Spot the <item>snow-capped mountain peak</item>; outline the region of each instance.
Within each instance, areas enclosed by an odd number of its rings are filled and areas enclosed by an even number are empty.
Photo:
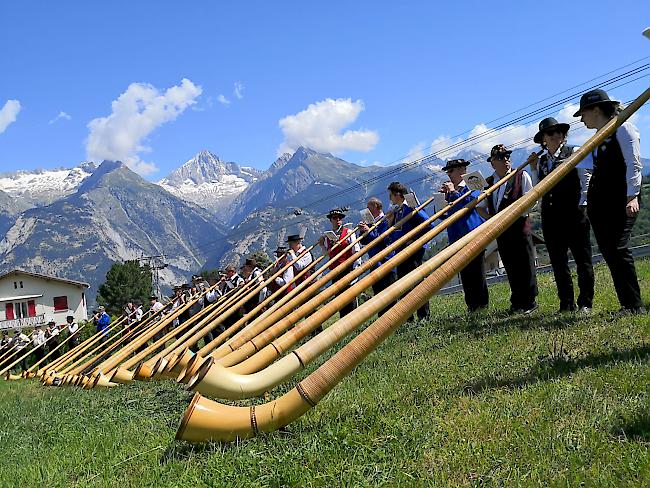
[[[75,168],[60,168],[49,170],[21,170],[14,172],[0,174],[0,190],[21,201],[28,206],[39,206],[46,205],[75,192],[82,182],[93,173],[97,165],[91,162],[85,162]]]
[[[261,172],[251,167],[240,167],[237,163],[223,161],[219,157],[207,150],[203,150],[157,183],[162,187],[179,198],[193,203],[212,212],[220,217],[233,199],[261,176]]]

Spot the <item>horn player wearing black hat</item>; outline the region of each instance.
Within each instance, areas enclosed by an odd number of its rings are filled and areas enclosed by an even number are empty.
[[[594,274],[592,262],[592,248],[590,238],[590,225],[586,214],[587,190],[591,175],[592,161],[591,157],[587,157],[542,198],[541,207],[541,219],[543,235],[553,271],[560,303],[560,312],[579,310],[584,313],[590,311],[593,305],[594,287]],[[536,185],[564,162],[578,147],[566,144],[570,125],[558,122],[555,118],[549,117],[539,122],[539,130],[533,140],[547,150],[539,159],[536,153],[531,153],[531,166],[533,181]],[[569,250],[576,264],[579,293],[576,304],[571,273],[569,266]]]
[[[346,214],[343,209],[335,208],[328,212],[326,216],[330,223],[332,229],[333,235],[324,235],[319,239],[318,243],[329,256],[329,268],[332,270],[341,265],[354,254],[360,250],[360,244],[356,243],[349,249],[336,259],[334,259],[339,253],[356,239],[356,233],[349,229],[350,225],[345,225],[344,221]],[[353,311],[357,306],[357,299],[355,299],[341,308],[339,312],[341,317]],[[352,268],[357,267],[358,261],[354,262]],[[344,272],[339,275],[339,279],[347,273]]]
[[[647,312],[643,305],[633,257],[629,248],[629,239],[639,211],[642,170],[639,133],[636,127],[628,121],[620,126],[614,135],[609,137],[592,153],[593,161],[593,171],[588,190],[587,206],[588,214],[598,246],[610,270],[622,312],[638,314]],[[599,130],[609,122],[617,113],[620,103],[611,99],[604,90],[593,90],[581,96],[579,109],[574,116],[579,116],[587,128]]]
[[[532,239],[531,223],[527,213],[519,218],[496,239],[500,256],[506,272],[511,291],[511,304],[510,311],[514,313],[521,312],[527,314],[537,309],[536,297],[538,293],[536,277],[535,251]],[[521,170],[495,191],[484,201],[487,205],[479,207],[479,212],[485,219],[506,208],[532,189],[532,181],[528,172]],[[495,171],[491,176],[486,179],[490,187],[513,171],[510,159],[511,152],[502,143],[493,147],[488,159]]]
[[[486,280],[484,259],[485,249],[480,254],[464,267],[460,273],[461,281],[465,296],[465,300],[470,313],[487,307],[489,303],[489,294]],[[469,190],[462,176],[467,172],[467,167],[470,163],[463,159],[452,159],[441,169],[447,173],[449,180],[443,184],[439,191],[445,194],[445,199],[448,203],[455,201],[464,196],[463,200],[448,211],[442,218],[448,217],[467,205],[482,193],[478,190]],[[453,243],[479,226],[485,221],[474,207],[470,213],[462,217],[447,228],[449,242]]]

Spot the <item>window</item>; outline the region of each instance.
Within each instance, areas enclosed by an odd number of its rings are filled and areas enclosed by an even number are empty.
[[[29,316],[28,311],[28,307],[27,302],[17,302],[15,303],[14,304],[14,317],[17,318],[25,318]]]
[[[20,285],[21,290],[23,287],[23,282],[21,281],[19,283]]]
[[[14,282],[14,288],[17,289],[18,287],[18,286],[17,282]]]
[[[68,303],[67,296],[61,296],[59,297],[54,297],[53,302],[54,300],[54,310],[55,312],[60,311],[67,311],[68,309]]]

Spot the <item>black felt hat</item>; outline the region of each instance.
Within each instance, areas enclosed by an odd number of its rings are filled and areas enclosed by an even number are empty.
[[[334,216],[339,216],[344,217],[347,215],[346,214],[343,210],[339,208],[335,208],[335,209],[330,210],[326,216],[328,219]]]
[[[489,161],[490,163],[493,157],[502,157],[507,156],[509,157],[512,153],[512,151],[507,149],[505,145],[501,144],[500,144],[493,146],[490,153],[490,157],[487,158],[488,163]]]
[[[289,249],[285,246],[278,246],[275,252],[275,254],[283,254],[287,253]]]
[[[300,235],[295,234],[297,235],[288,235],[287,240],[287,242],[293,242],[302,240],[302,236],[301,238]]]
[[[600,89],[596,89],[586,93],[581,96],[580,103],[580,109],[572,116],[576,117],[580,116],[582,111],[586,108],[601,104],[619,105],[621,102],[615,100],[611,100],[608,95],[604,90]]]
[[[544,132],[548,131],[550,129],[555,128],[566,134],[569,131],[570,125],[566,123],[559,123],[554,117],[549,117],[542,120],[539,124],[539,130],[533,139],[535,143],[541,144],[542,142]]]
[[[445,166],[442,169],[442,171],[447,171],[451,169],[462,167],[467,167],[470,163],[464,159],[453,159],[448,161],[447,161]]]

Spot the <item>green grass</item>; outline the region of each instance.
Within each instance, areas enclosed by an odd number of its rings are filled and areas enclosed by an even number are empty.
[[[381,346],[313,410],[283,432],[231,444],[192,445],[173,440],[178,423],[191,395],[172,382],[143,383],[101,391],[85,391],[69,388],[45,388],[35,381],[0,382],[0,486],[88,486],[107,487],[156,486],[461,486],[650,486],[650,363],[650,320],[645,317],[621,317],[611,313],[618,308],[607,270],[598,265],[596,305],[593,316],[559,315],[551,274],[540,276],[540,309],[530,317],[508,317],[502,312],[509,304],[506,284],[491,287],[491,310],[478,317],[466,317],[462,295],[435,297],[431,302],[434,319],[428,324],[403,328]],[[637,261],[645,302],[650,298],[650,260]],[[293,382],[273,393],[279,394],[293,386]]]

